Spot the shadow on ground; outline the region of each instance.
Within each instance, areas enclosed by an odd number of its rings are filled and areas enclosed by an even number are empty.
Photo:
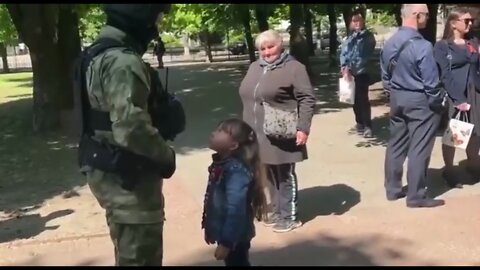
[[[446,182],[442,176],[443,168],[429,168],[428,171],[427,185],[428,187],[428,193],[431,197],[435,197],[440,196],[446,193],[452,189],[446,184]],[[467,160],[462,160],[453,168],[455,177],[459,182],[465,186],[474,185],[480,182],[480,178],[471,176],[466,170]]]
[[[29,77],[25,78],[10,78],[6,79],[7,82],[11,82],[18,83],[17,87],[33,87],[33,80]]]
[[[299,190],[299,218],[304,224],[314,219],[318,216],[329,215],[333,214],[336,215],[341,215],[347,212],[361,201],[361,196],[360,192],[349,186],[344,184],[337,184],[330,186],[320,186]]]
[[[61,194],[68,195],[64,192],[72,193],[72,188],[85,185],[85,179],[78,171],[75,144],[72,140],[58,132],[42,135],[33,135],[31,124],[32,110],[32,99],[28,98],[0,104],[0,214],[6,214],[31,208],[35,208],[43,204],[45,200]]]
[[[404,259],[410,262],[415,261],[414,265],[436,265],[432,263],[421,262],[409,256],[401,251],[411,247],[412,243],[406,240],[390,239],[380,235],[364,236],[357,240],[343,239],[327,234],[320,234],[307,241],[297,241],[281,248],[255,249],[254,243],[250,255],[250,260],[253,266],[369,266],[392,265],[406,265]],[[213,257],[213,246],[212,251],[193,258],[213,258],[208,260],[202,259],[192,264],[194,266],[205,266],[222,265],[222,262],[215,261]]]
[[[373,137],[368,139],[364,138],[354,146],[358,147],[366,147],[366,148],[374,146],[379,146],[386,147],[388,142],[389,132],[389,115],[390,114],[386,113],[378,117],[372,118],[372,123]]]
[[[74,211],[71,209],[66,209],[68,210],[55,211],[46,216],[40,216],[40,214],[30,214],[24,215],[19,211],[10,214],[10,219],[0,221],[0,243],[9,242],[14,240],[23,239],[27,239],[36,236],[46,230],[54,230],[60,227],[59,225],[53,226],[46,226],[47,222],[57,218],[72,214]]]

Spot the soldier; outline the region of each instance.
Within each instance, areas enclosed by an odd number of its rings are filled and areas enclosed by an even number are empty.
[[[89,99],[81,104],[89,103],[91,116],[85,124],[90,127],[91,133],[84,134],[79,149],[81,157],[87,157],[81,170],[86,173],[89,187],[99,203],[106,211],[106,219],[115,251],[115,265],[120,266],[146,266],[162,264],[163,248],[164,198],[162,192],[162,175],[139,165],[142,158],[150,161],[154,166],[166,171],[169,176],[175,171],[175,152],[152,125],[152,119],[148,112],[147,100],[151,89],[151,80],[149,70],[142,59],[149,43],[158,36],[157,23],[170,8],[170,4],[107,4],[104,9],[108,20],[96,40],[110,40],[121,45],[107,49],[93,57],[84,74],[86,85],[84,93]],[[118,149],[107,153],[115,153],[114,160],[101,160],[101,156],[105,149]],[[116,163],[117,170],[99,169],[102,164]],[[94,152],[88,156],[89,151]]]

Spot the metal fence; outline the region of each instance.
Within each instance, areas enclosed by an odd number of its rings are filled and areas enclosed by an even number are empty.
[[[190,55],[186,56],[183,48],[167,48],[162,60],[166,64],[170,64],[194,62],[204,62],[206,59],[206,54],[203,48],[194,48],[190,49]],[[21,55],[14,55],[8,56],[8,65],[11,72],[31,71],[32,69],[31,59],[29,54],[23,54]],[[219,46],[217,47],[212,47],[212,55],[214,61],[247,60],[249,55],[234,55],[223,46]],[[158,64],[156,57],[150,49],[143,56],[144,61],[154,66]],[[382,38],[377,41],[377,48],[382,49],[385,39]],[[0,69],[3,73],[3,61],[0,61]],[[323,51],[328,53],[328,49]]]

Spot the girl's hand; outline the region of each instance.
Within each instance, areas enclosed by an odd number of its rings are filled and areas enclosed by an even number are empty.
[[[305,133],[301,131],[297,131],[296,136],[296,144],[297,146],[304,145],[305,145],[308,139],[308,135]]]
[[[218,245],[215,251],[215,253],[214,255],[217,260],[225,260],[228,255],[230,251],[230,249],[221,245]]]

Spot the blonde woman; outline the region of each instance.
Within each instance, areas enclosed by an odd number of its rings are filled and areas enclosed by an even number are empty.
[[[295,170],[295,164],[307,159],[306,143],[310,132],[311,121],[314,111],[315,99],[312,86],[306,70],[305,66],[293,58],[283,47],[283,40],[277,31],[267,30],[257,36],[256,43],[260,56],[258,60],[251,64],[247,73],[240,86],[239,92],[243,105],[243,120],[249,124],[257,133],[260,149],[261,160],[266,166],[268,170],[269,187],[272,210],[265,225],[272,226],[275,232],[287,232],[302,226],[297,216],[298,185]]]

